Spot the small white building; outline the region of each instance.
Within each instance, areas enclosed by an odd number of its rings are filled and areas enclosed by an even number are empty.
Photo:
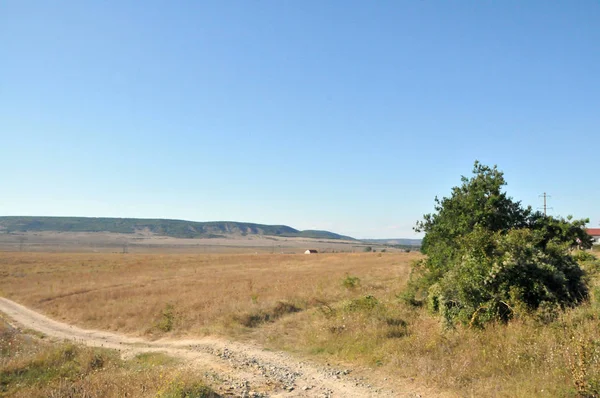
[[[594,244],[598,245],[599,243],[600,245],[600,228],[589,228],[585,231],[594,239]]]
[[[305,251],[304,254],[316,254],[319,252],[315,249],[309,249]]]

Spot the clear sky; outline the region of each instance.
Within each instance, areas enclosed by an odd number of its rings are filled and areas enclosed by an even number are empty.
[[[169,218],[203,221],[226,220],[288,225],[301,229],[325,229],[359,238],[414,237],[413,226],[423,214],[432,211],[434,196],[446,196],[463,175],[469,175],[476,159],[504,170],[510,196],[536,208],[543,204],[539,194],[549,192],[550,214],[590,218],[592,227],[600,225],[600,2],[596,0],[562,1],[443,1],[421,0],[361,1],[336,0],[94,1],[44,1],[0,0],[0,214]]]

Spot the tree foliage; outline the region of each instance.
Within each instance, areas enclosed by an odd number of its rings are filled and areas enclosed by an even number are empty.
[[[502,172],[497,169],[475,162],[472,178],[462,177],[460,186],[453,188],[450,197],[435,200],[435,212],[424,216],[423,220],[417,223],[416,231],[425,233],[421,250],[428,257],[415,265],[410,286],[413,296],[426,300],[430,310],[440,314],[450,323],[457,321],[478,325],[494,320],[508,320],[517,313],[531,312],[543,308],[555,308],[575,305],[588,297],[584,274],[570,252],[576,247],[589,248],[593,242],[583,228],[589,220],[572,220],[547,216],[515,201],[502,190],[506,183]]]

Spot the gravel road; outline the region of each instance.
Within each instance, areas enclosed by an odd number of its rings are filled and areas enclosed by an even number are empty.
[[[395,380],[393,385],[375,385],[349,369],[340,369],[297,358],[288,353],[268,351],[253,344],[228,341],[223,339],[210,337],[192,340],[171,340],[165,339],[153,341],[97,330],[88,330],[56,321],[5,298],[0,298],[0,310],[21,327],[34,330],[52,338],[69,340],[85,345],[119,350],[125,358],[146,352],[160,352],[181,359],[186,366],[193,366],[223,397],[413,397],[436,397],[441,395],[407,381],[405,386]]]

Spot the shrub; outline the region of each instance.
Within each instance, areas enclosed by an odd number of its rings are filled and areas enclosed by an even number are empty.
[[[439,314],[450,324],[457,321],[474,326],[481,326],[490,321],[505,321],[518,314],[534,313],[541,307],[547,316],[548,309],[576,305],[587,298],[588,293],[583,272],[575,258],[571,254],[571,250],[579,246],[589,248],[592,241],[583,228],[587,221],[555,218],[524,208],[500,190],[505,183],[502,172],[475,162],[472,179],[462,177],[462,186],[453,188],[451,198],[436,199],[435,213],[424,215],[424,221],[417,223],[416,231],[426,232],[422,245],[422,252],[428,256],[414,267],[410,290],[415,298],[418,292],[425,296],[429,310]]]
[[[375,308],[379,303],[379,302],[375,297],[371,295],[366,296],[351,300],[344,305],[344,310],[348,312],[365,311],[371,310]]]
[[[344,287],[348,289],[353,289],[359,286],[360,284],[360,280],[358,277],[347,275],[342,281],[343,288]]]
[[[175,318],[174,307],[172,303],[168,303],[162,311],[161,310],[160,318],[157,324],[158,329],[164,332],[168,332],[172,330],[174,325]]]
[[[253,328],[258,326],[261,324],[269,322],[273,322],[278,319],[287,314],[293,313],[301,311],[301,309],[293,304],[283,301],[279,301],[274,307],[269,310],[259,310],[255,312],[238,315],[234,317],[237,322],[246,327]]]
[[[596,258],[596,256],[589,252],[579,251],[581,252],[576,252],[573,256],[577,261],[582,268],[586,271],[588,277],[592,277],[597,276],[600,272],[600,259]]]
[[[575,260],[580,263],[589,261],[593,261],[597,260],[596,256],[589,252],[581,250],[574,252],[572,255]]]

